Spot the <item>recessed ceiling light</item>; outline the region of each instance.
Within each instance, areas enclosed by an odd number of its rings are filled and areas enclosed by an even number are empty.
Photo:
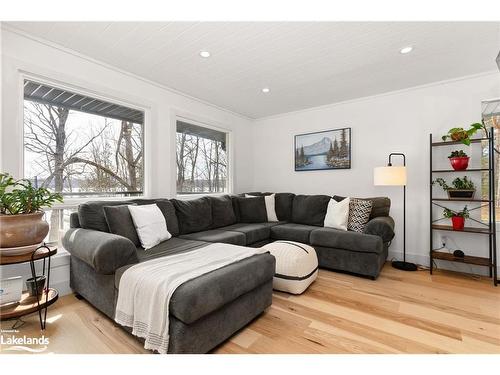
[[[210,57],[210,52],[206,51],[200,51],[199,54],[201,57],[206,58]]]
[[[265,93],[269,93],[270,91],[270,89],[266,87],[264,88],[262,88],[262,92]]]
[[[413,47],[411,46],[407,46],[402,48],[401,47],[400,53],[402,54],[406,54],[410,53],[413,49]]]

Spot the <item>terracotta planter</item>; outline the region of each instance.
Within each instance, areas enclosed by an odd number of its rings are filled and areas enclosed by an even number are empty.
[[[451,218],[452,222],[452,226],[454,231],[463,231],[464,228],[465,218],[460,216],[454,216]]]
[[[452,168],[455,170],[466,170],[468,166],[470,158],[468,157],[451,157],[449,158]]]
[[[33,245],[41,243],[48,233],[49,229],[49,225],[43,218],[44,212],[36,212],[38,213],[14,215],[0,215],[0,248],[6,248]]]

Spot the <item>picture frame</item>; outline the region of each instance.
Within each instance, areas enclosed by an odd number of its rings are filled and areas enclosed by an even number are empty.
[[[347,169],[351,169],[351,127],[341,128],[294,135],[294,161],[295,171],[309,171],[326,170]]]

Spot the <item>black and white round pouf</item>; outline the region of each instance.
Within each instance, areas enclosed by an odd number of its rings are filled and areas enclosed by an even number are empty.
[[[316,278],[318,273],[318,261],[316,253],[313,247],[302,243],[290,241],[276,241],[262,247],[269,251],[276,259],[276,272],[273,281],[273,289],[294,294],[302,294]]]

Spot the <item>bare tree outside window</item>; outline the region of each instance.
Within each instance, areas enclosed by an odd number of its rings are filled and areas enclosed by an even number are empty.
[[[143,185],[143,123],[136,123],[78,110],[55,103],[34,101],[27,99],[25,94],[24,109],[24,177],[32,180],[35,185],[45,187],[53,191],[62,193],[64,197],[89,197],[142,195]],[[54,209],[49,213],[51,228],[48,240],[53,241],[59,239],[59,231],[64,227],[69,216],[59,209]]]
[[[177,185],[177,193],[181,194],[204,193],[218,193],[227,192],[227,167],[228,169],[226,146],[226,134],[221,132],[207,130],[203,132],[197,133],[195,131],[185,132],[178,127],[176,138]]]

